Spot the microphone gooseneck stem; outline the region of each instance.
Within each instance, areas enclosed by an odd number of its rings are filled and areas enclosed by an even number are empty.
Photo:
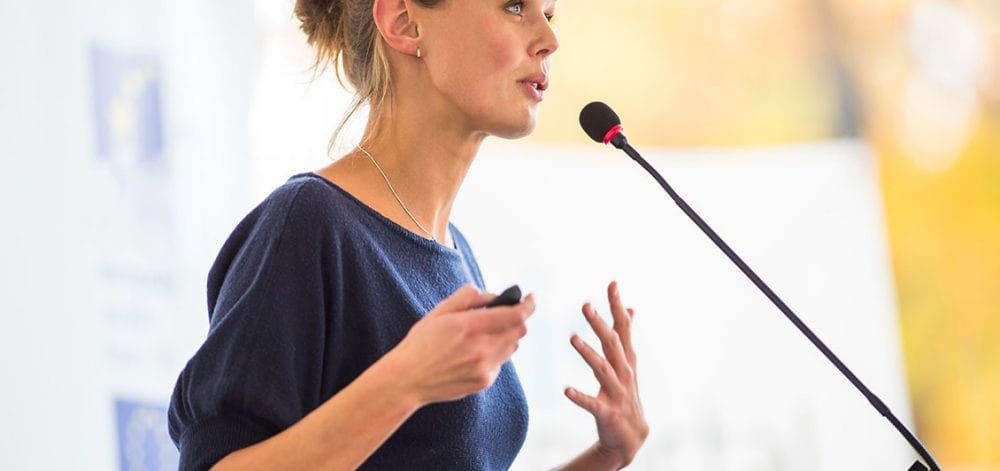
[[[941,471],[932,456],[916,437],[907,429],[884,403],[866,386],[859,379],[768,286],[714,231],[672,188],[663,178],[627,141],[623,134],[618,134],[610,143],[623,150],[645,170],[652,175],[680,208],[715,244],[772,302],[849,381],[858,389],[879,413],[887,419],[929,465],[931,471]],[[917,461],[910,470],[926,469]]]

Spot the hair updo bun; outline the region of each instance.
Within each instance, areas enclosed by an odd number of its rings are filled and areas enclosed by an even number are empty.
[[[332,65],[342,86],[344,76],[356,92],[355,101],[331,139],[331,145],[344,125],[361,106],[367,103],[374,109],[380,106],[389,94],[391,82],[390,71],[384,42],[374,22],[373,11],[374,0],[296,0],[294,13],[301,22],[301,28],[307,37],[307,42],[316,49],[316,59],[313,67],[316,72],[321,72]],[[441,0],[415,0],[420,6],[430,7],[438,4]]]
[[[339,81],[342,71],[353,88],[360,94],[364,94],[369,76],[368,70],[375,61],[373,55],[379,38],[372,16],[373,0],[296,0],[295,14],[301,22],[301,29],[306,34],[308,43],[316,49],[315,70],[322,71],[332,64],[336,72]]]

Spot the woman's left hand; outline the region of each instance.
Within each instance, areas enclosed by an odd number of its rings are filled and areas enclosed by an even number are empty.
[[[582,312],[601,341],[603,352],[603,357],[577,335],[572,336],[571,343],[590,366],[600,384],[600,389],[596,397],[587,395],[573,388],[568,388],[564,391],[569,399],[592,414],[596,420],[599,440],[593,450],[619,467],[624,467],[631,462],[648,435],[649,428],[645,420],[638,392],[636,369],[636,358],[631,339],[631,328],[634,312],[631,308],[625,308],[620,298],[616,281],[608,285],[608,298],[614,322],[610,328],[589,303],[584,304]]]

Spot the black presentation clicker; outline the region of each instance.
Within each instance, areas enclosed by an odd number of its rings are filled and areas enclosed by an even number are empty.
[[[522,294],[518,285],[513,285],[505,290],[492,301],[484,307],[487,308],[499,306],[509,306],[518,304],[521,300]]]

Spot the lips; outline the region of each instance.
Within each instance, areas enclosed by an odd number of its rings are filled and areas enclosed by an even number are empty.
[[[548,87],[548,77],[544,74],[535,74],[530,76],[522,78],[519,82],[523,85],[531,96],[540,101],[542,99],[543,93]]]

